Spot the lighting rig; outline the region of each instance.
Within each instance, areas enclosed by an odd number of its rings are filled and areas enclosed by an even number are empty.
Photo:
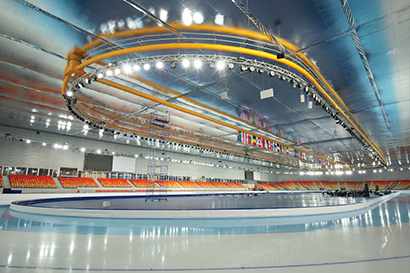
[[[99,67],[77,78],[71,82],[67,91],[63,95],[68,109],[76,118],[94,128],[110,132],[114,134],[120,134],[122,132],[102,122],[96,121],[82,113],[76,106],[77,99],[75,97],[76,93],[81,89],[100,79],[135,73],[141,70],[159,69],[163,69],[167,62],[170,68],[181,67],[188,68],[200,69],[204,63],[208,65],[210,69],[214,69],[221,70],[227,68],[231,70],[237,67],[242,71],[256,72],[260,74],[266,73],[271,77],[278,76],[279,80],[288,81],[295,89],[299,89],[311,99],[307,107],[311,108],[313,102],[320,107],[334,119],[336,123],[342,127],[367,150],[369,151],[371,157],[379,164],[386,166],[385,162],[378,154],[352,126],[351,128],[341,114],[322,97],[318,93],[305,79],[294,73],[282,67],[263,62],[242,57],[222,56],[198,54],[179,54],[175,55],[164,55],[130,59],[120,62],[112,62],[105,66]],[[134,138],[134,134],[123,130],[124,135],[129,134]]]

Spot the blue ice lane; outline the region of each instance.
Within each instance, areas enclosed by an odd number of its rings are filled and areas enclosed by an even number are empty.
[[[8,210],[8,206],[0,206],[0,213],[1,217],[0,229],[7,230],[40,232],[91,234],[126,235],[132,234],[141,236],[180,235],[230,234],[280,233],[285,232],[299,232],[319,230],[344,229],[374,226],[385,226],[397,224],[408,223],[410,216],[410,195],[402,195],[380,205],[375,205],[369,210],[358,211],[349,213],[314,216],[262,218],[232,219],[202,219],[190,220],[186,219],[164,220],[142,220],[98,219],[67,217],[53,217],[21,213]]]

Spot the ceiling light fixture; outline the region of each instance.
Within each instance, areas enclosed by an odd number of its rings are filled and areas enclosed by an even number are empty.
[[[202,13],[198,12],[195,12],[193,15],[193,20],[196,24],[200,24],[203,23],[204,19]]]
[[[137,64],[134,64],[133,67],[134,72],[135,71],[139,71],[141,67]]]
[[[182,65],[184,68],[188,68],[190,63],[190,61],[189,60],[185,58],[185,59],[182,60]]]
[[[201,68],[202,64],[202,61],[199,59],[195,59],[194,62],[194,67],[197,69]]]
[[[162,61],[158,61],[156,64],[156,66],[158,69],[162,69],[164,67],[164,63]]]
[[[106,76],[110,77],[111,76],[113,75],[113,71],[109,69],[106,71]]]
[[[216,67],[218,70],[222,70],[225,66],[225,62],[223,60],[219,60],[218,62],[217,60]]]
[[[191,11],[187,8],[185,8],[182,14],[182,23],[187,26],[191,25],[192,23],[193,18],[192,17]]]
[[[132,72],[132,67],[128,64],[124,64],[126,65],[123,65],[122,69],[124,73],[129,74]]]

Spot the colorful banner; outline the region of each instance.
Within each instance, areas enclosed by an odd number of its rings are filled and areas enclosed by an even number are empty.
[[[238,108],[237,111],[237,116],[241,118],[241,119],[249,122],[257,126],[273,133],[284,138],[291,139],[295,142],[297,143],[301,143],[305,142],[303,139],[304,137],[300,135],[292,134],[293,133],[288,134],[285,130],[280,129],[275,126],[268,121],[268,118],[256,114],[250,109]]]
[[[271,151],[275,151],[275,152],[291,156],[293,156],[298,159],[308,161],[315,164],[321,164],[325,165],[330,166],[330,162],[321,158],[316,157],[312,155],[306,156],[306,153],[296,149],[294,149],[266,139],[249,134],[239,131],[238,130],[237,137],[237,141],[243,143],[255,146],[256,147],[267,149]]]

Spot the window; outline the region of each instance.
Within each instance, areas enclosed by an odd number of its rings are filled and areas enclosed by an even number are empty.
[[[28,170],[27,174],[30,175],[38,175],[38,168],[28,168]]]
[[[46,169],[40,168],[38,172],[38,175],[43,176],[47,176],[49,171],[50,170]]]

